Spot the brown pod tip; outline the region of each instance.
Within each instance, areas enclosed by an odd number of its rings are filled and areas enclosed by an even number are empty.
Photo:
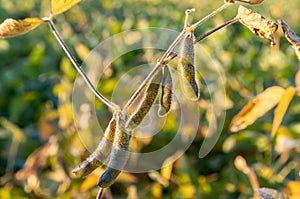
[[[87,159],[82,162],[72,171],[76,176],[81,177],[85,176],[89,174],[94,170],[101,165],[102,165],[102,162],[96,159],[90,160],[90,161]]]

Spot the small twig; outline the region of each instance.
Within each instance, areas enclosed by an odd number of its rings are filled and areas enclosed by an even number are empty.
[[[96,197],[96,199],[101,199],[103,195],[103,188],[100,187],[98,193]]]
[[[260,186],[260,185],[257,177],[254,171],[251,167],[249,167],[245,159],[241,156],[237,156],[234,161],[234,163],[235,167],[244,173],[248,178],[250,182],[252,188],[254,192],[254,198],[259,198],[258,195],[258,194],[255,190],[261,187]]]
[[[240,19],[236,17],[232,19],[217,27],[208,32],[195,40],[194,43],[195,44],[196,44],[212,34],[221,29],[234,23],[238,21]]]
[[[96,96],[99,99],[110,108],[114,111],[116,111],[120,109],[119,106],[110,101],[106,98],[99,92],[97,90],[90,81],[89,79],[74,57],[69,49],[56,29],[54,24],[50,18],[48,20],[44,19],[44,20],[48,22],[52,32],[59,43],[63,49],[74,66],[86,83],[90,89]]]
[[[218,13],[225,9],[231,5],[233,4],[231,3],[224,3],[223,5],[218,8],[214,11],[212,12],[208,15],[197,22],[194,24],[190,26],[192,27],[190,28],[195,29],[201,24],[205,21],[212,17]]]
[[[188,23],[189,16],[191,12],[195,12],[195,11],[194,7],[193,9],[188,9],[185,11],[185,15],[184,28],[188,27],[189,25],[189,21]]]

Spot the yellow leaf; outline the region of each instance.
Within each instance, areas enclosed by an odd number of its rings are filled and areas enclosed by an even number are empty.
[[[297,90],[297,95],[300,96],[300,70],[296,73],[295,78],[295,82]]]
[[[267,89],[263,92],[250,101],[249,103],[245,105],[241,111],[234,117],[230,126],[230,131],[232,132],[236,132],[241,130],[254,123],[258,118],[262,116],[279,102],[284,92],[283,88],[278,86],[274,86]]]
[[[272,34],[276,32],[278,27],[279,26],[275,23],[271,21],[266,19],[261,15],[249,9],[242,6],[240,6],[238,10],[238,14],[237,17],[239,18],[239,22],[241,23],[250,29],[253,33],[262,38],[267,39],[271,42],[271,46],[277,45],[276,44],[276,42]]]
[[[156,183],[152,186],[151,191],[152,195],[153,193],[154,198],[162,198],[163,193],[162,188],[162,187],[159,183]]]
[[[4,22],[0,24],[0,38],[10,37],[18,35],[23,34],[35,28],[43,22],[44,22],[42,19],[38,18],[26,18],[22,20],[17,20],[10,18],[9,18],[4,21]]]
[[[52,0],[51,3],[51,13],[52,15],[59,14],[63,12],[64,12],[69,9],[73,6],[81,1],[82,0]]]
[[[100,177],[95,175],[91,175],[89,176],[81,183],[80,187],[80,191],[85,192],[92,188],[94,188],[97,184],[99,178]]]
[[[161,176],[166,179],[169,180],[171,176],[173,167],[173,161],[169,159],[166,159],[163,164],[161,170]]]
[[[285,35],[286,40],[289,42],[289,43],[294,49],[300,63],[300,39],[295,33],[288,25],[284,20],[278,20],[278,21],[280,24]]]
[[[286,185],[283,190],[285,194],[286,193],[290,199],[299,199],[300,197],[300,182],[298,181],[289,181]]]
[[[274,118],[272,128],[272,134],[271,132],[272,137],[274,136],[280,125],[288,107],[291,101],[294,96],[295,92],[295,89],[292,87],[288,87],[290,88],[287,88],[281,98],[277,107],[274,112]]]
[[[164,187],[168,187],[169,185],[169,181],[161,176],[159,172],[155,171],[150,171],[148,174],[151,179],[164,186]]]

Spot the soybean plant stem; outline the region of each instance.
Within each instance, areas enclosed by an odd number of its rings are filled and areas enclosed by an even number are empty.
[[[212,17],[218,13],[225,9],[231,5],[233,4],[231,3],[224,3],[224,4],[212,12],[208,15],[203,18],[194,24],[190,26],[192,27],[190,28],[194,29],[196,28],[201,24],[208,19]]]
[[[96,199],[102,199],[103,192],[103,188],[100,187],[98,193],[96,197]]]
[[[98,98],[105,104],[114,111],[119,110],[119,106],[110,101],[106,98],[99,92],[97,90],[90,81],[89,79],[74,57],[69,49],[56,29],[54,24],[51,19],[48,19],[47,22],[48,22],[52,32],[56,39],[59,43],[63,49],[74,66],[86,83],[90,89],[96,96]]]
[[[234,23],[238,21],[239,19],[240,18],[236,17],[232,19],[217,27],[208,32],[195,40],[194,43],[195,44],[196,44],[204,39],[210,35],[221,29]]]

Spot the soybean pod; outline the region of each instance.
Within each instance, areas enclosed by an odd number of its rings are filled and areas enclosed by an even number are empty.
[[[115,181],[128,161],[129,156],[129,152],[128,151],[130,143],[131,137],[131,132],[124,129],[123,119],[122,121],[118,122],[115,141],[114,139],[112,152],[110,158],[109,165],[101,176],[98,181],[98,186],[102,187],[100,188],[105,188],[111,186]],[[121,118],[118,119],[121,120]]]
[[[172,90],[173,86],[171,73],[168,65],[165,65],[163,68],[163,78],[161,86],[162,94],[161,92],[160,104],[161,106],[158,111],[158,115],[162,117],[166,115],[169,111],[171,107],[172,101]]]
[[[181,80],[181,84],[183,89],[184,94],[190,99],[194,101],[198,99],[199,93],[198,85],[197,85],[195,72],[194,59],[194,46],[193,42],[194,38],[193,32],[190,32],[186,34],[186,35],[183,39],[180,49],[179,59],[178,70],[179,75]]]
[[[185,18],[184,27],[187,31],[187,32],[184,37],[180,47],[179,60],[178,67],[178,71],[183,91],[186,96],[190,99],[194,101],[196,101],[197,100],[199,96],[199,92],[197,83],[195,77],[194,54],[194,37],[193,30],[189,30],[189,25],[188,21],[189,15],[190,13],[195,11],[195,9],[187,9],[185,13]]]
[[[151,81],[148,85],[143,96],[143,97],[140,102],[136,109],[136,111],[131,115],[126,123],[125,128],[128,130],[132,130],[138,126],[143,120],[151,108],[156,98],[159,91],[160,86],[162,78],[162,70],[159,70],[155,76],[153,77]]]
[[[81,177],[85,176],[89,174],[98,167],[102,166],[109,155],[111,151],[114,140],[116,129],[116,118],[115,114],[114,114],[108,126],[105,131],[104,136],[100,141],[97,147],[93,153],[85,160],[78,165],[73,171],[73,173],[77,176]]]

